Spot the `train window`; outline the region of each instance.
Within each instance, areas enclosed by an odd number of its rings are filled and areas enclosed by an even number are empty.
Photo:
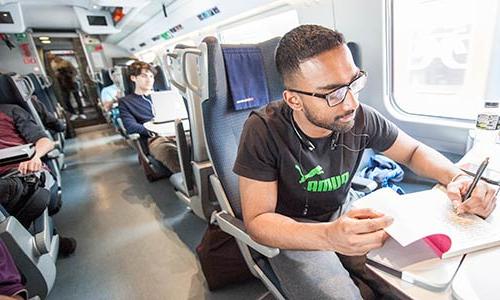
[[[257,43],[277,36],[281,36],[293,28],[299,25],[299,19],[296,10],[288,10],[277,13],[261,18],[225,26],[219,28],[219,36],[222,43]]]
[[[431,0],[414,0],[410,1],[393,1],[392,18],[392,93],[394,104],[406,113],[461,119],[474,119],[478,111],[483,104],[488,88],[488,75],[490,71],[495,35],[497,5],[495,0],[477,1]]]

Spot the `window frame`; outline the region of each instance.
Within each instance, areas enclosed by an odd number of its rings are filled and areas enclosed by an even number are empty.
[[[386,89],[386,97],[384,97],[384,106],[398,119],[410,122],[462,128],[471,128],[475,125],[475,120],[464,117],[462,118],[458,117],[442,116],[406,111],[398,102],[395,95],[395,66],[394,53],[395,49],[394,40],[394,4],[395,0],[387,0],[385,7],[385,40],[384,44],[385,64],[384,66],[386,70],[384,78]],[[485,88],[485,92],[488,88],[491,70],[488,69],[486,77],[487,86]],[[494,40],[492,43],[493,49],[490,51],[494,52]],[[500,12],[500,6],[496,8]]]

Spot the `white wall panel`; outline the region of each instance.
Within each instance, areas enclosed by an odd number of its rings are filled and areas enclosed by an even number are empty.
[[[161,39],[153,43],[151,38],[162,33],[179,24],[182,24],[183,29],[174,34],[174,38],[207,27],[223,20],[245,12],[263,5],[275,2],[271,0],[255,0],[239,1],[223,0],[215,1],[209,0],[199,1],[180,1],[180,0],[167,9],[168,17],[164,18],[163,11],[157,14],[147,23],[142,26],[117,44],[126,49],[134,48],[138,51],[143,50],[165,41]],[[203,21],[199,21],[196,15],[215,6],[222,12]],[[147,46],[141,47],[138,45],[145,42]]]

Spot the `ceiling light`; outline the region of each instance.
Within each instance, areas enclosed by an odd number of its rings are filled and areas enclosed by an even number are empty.
[[[95,10],[96,10],[100,7],[98,5],[94,5],[91,7]]]
[[[41,43],[46,44],[51,44],[51,41],[49,40],[42,40]]]
[[[43,41],[48,40],[51,38],[47,36],[41,36],[40,35],[39,40]]]

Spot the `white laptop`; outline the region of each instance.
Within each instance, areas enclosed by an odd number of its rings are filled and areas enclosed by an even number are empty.
[[[177,119],[187,119],[188,116],[184,102],[181,95],[175,89],[173,90],[154,92],[151,94],[151,98],[153,107],[153,114],[154,116],[153,123],[158,124],[162,123],[173,122]]]

